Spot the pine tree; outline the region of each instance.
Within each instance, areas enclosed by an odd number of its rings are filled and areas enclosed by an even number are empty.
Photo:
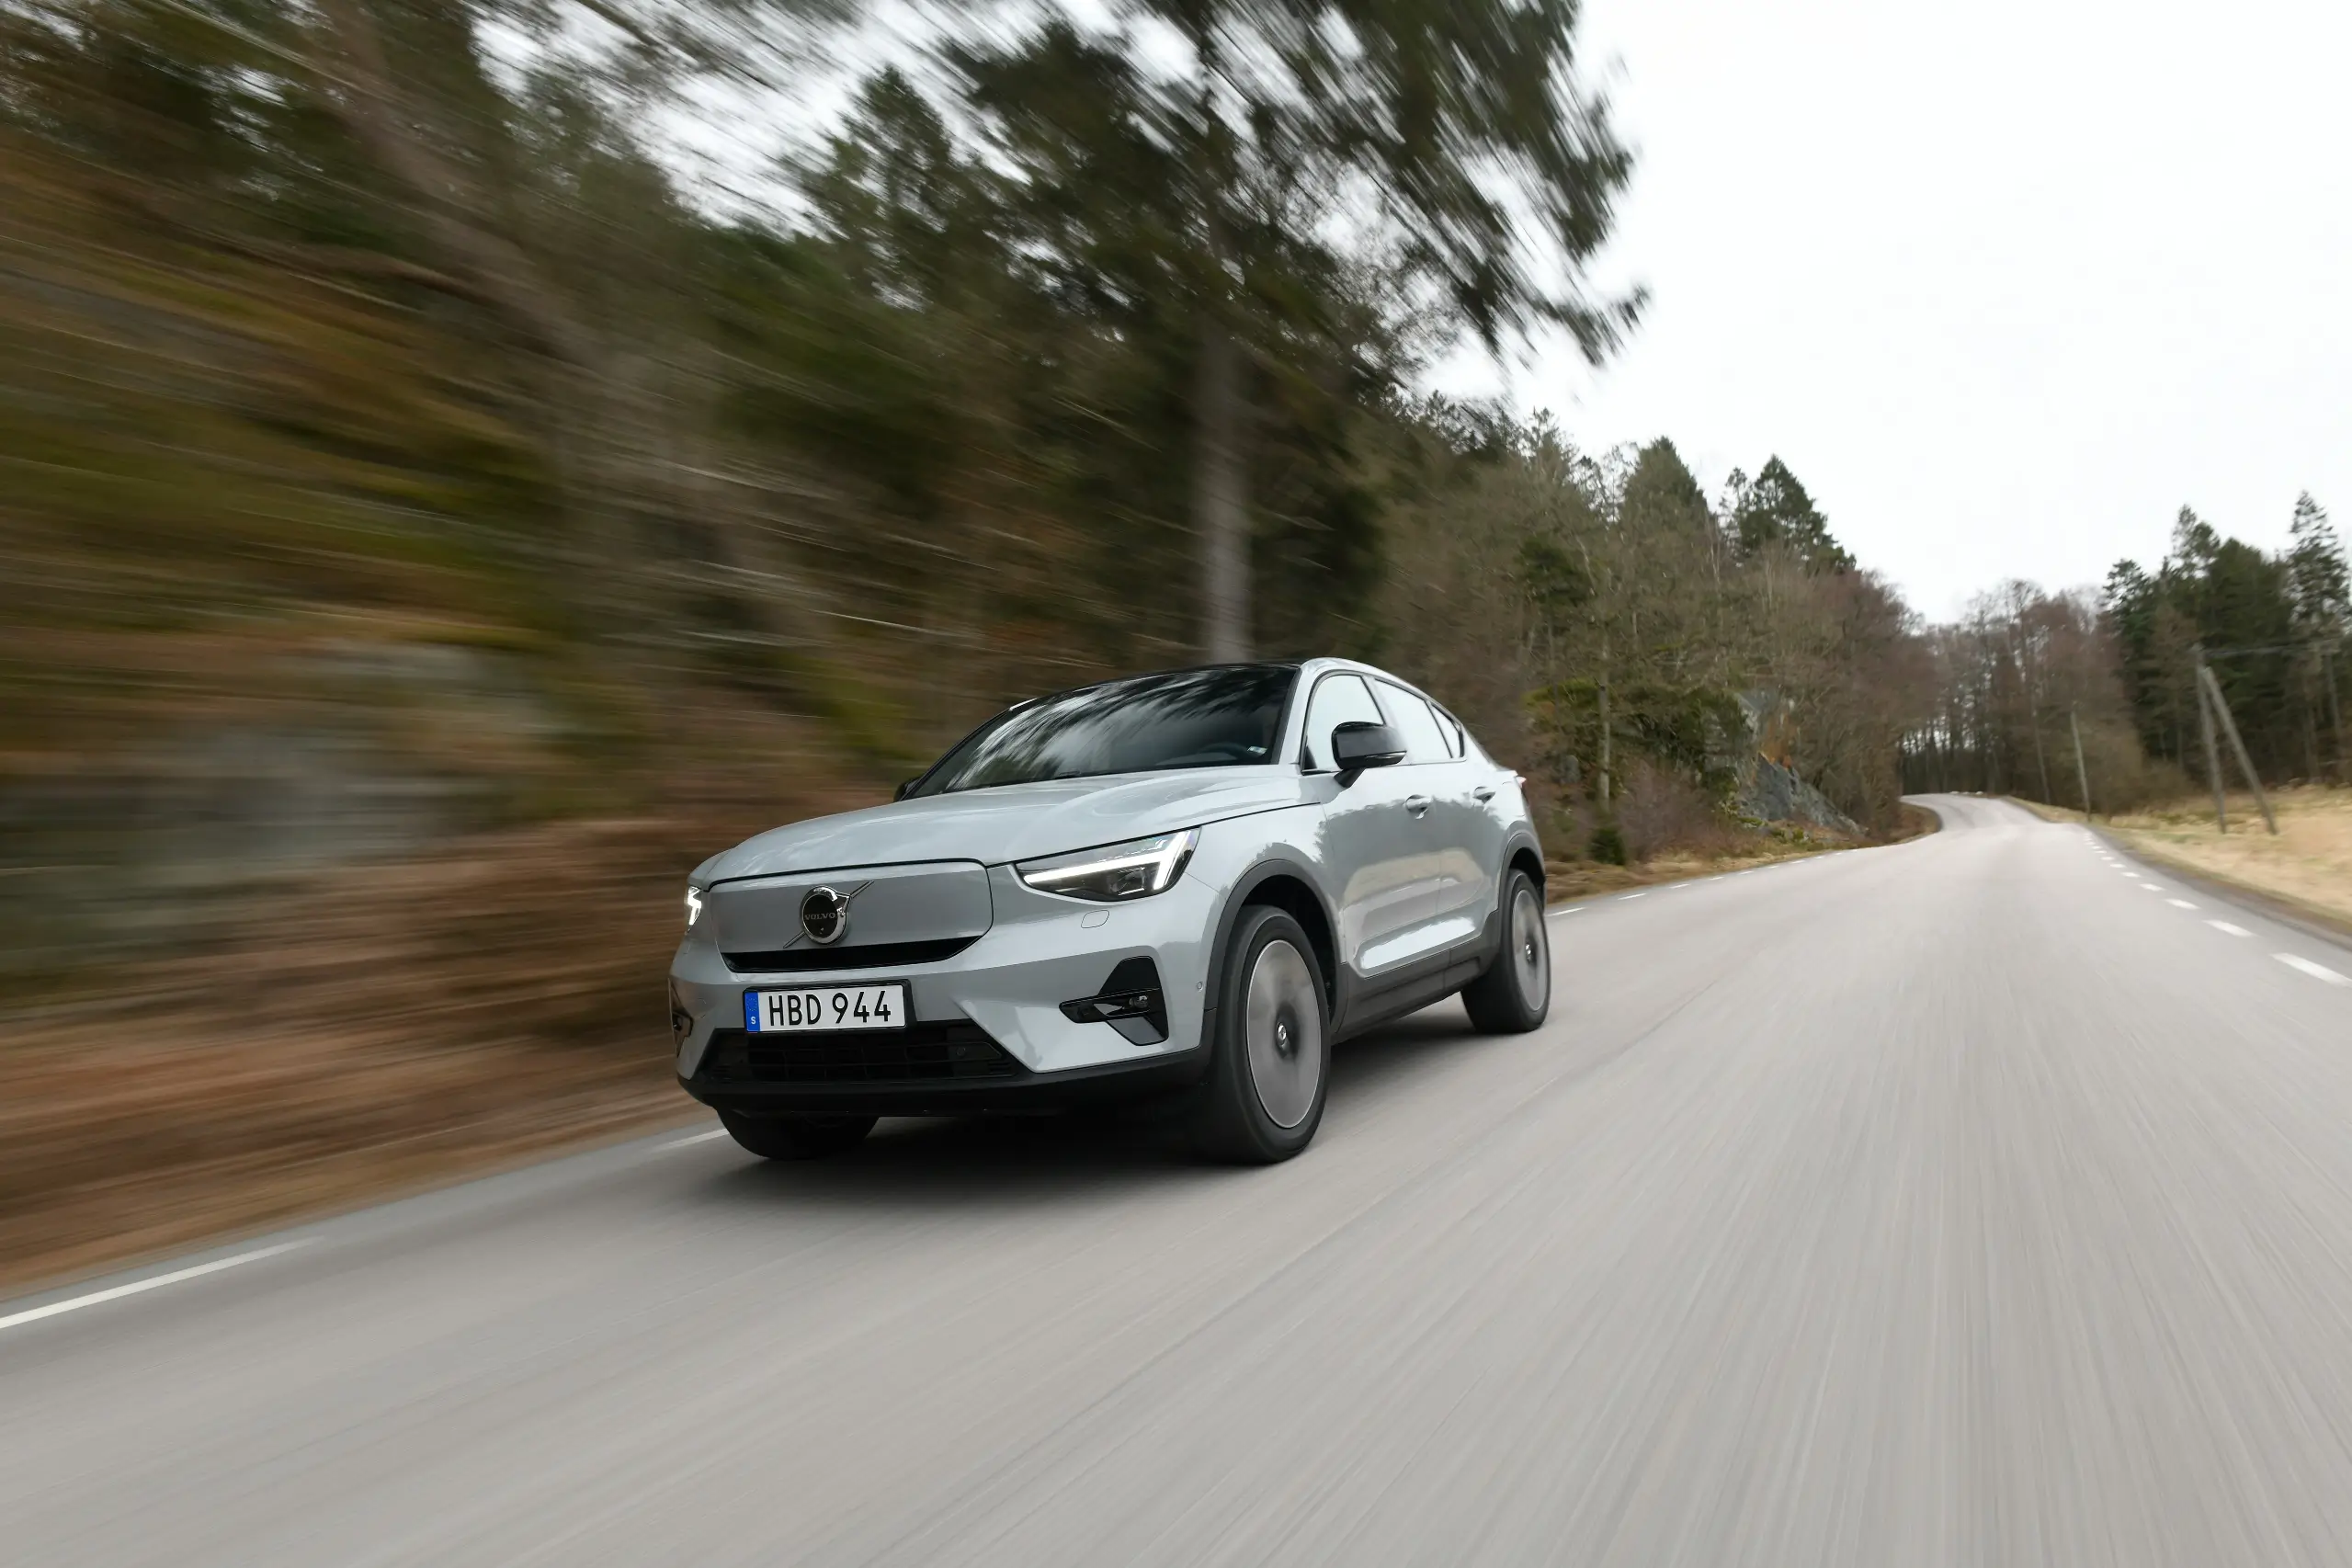
[[[1251,421],[1270,383],[1315,378],[1324,344],[1348,335],[1331,309],[1341,273],[1377,278],[1390,324],[1412,323],[1433,342],[1467,334],[1487,346],[1545,325],[1562,326],[1596,360],[1616,343],[1640,301],[1596,299],[1583,280],[1631,166],[1602,105],[1571,81],[1577,0],[1128,0],[1120,28],[1087,33],[1065,19],[1013,38],[979,32],[947,51],[994,150],[1033,194],[1035,256],[1069,293],[1183,337],[1192,369],[1193,519],[1201,552],[1202,646],[1212,659],[1245,657],[1250,642]],[[1346,258],[1331,246],[1339,227],[1352,232]]]
[[[1790,548],[1812,572],[1846,572],[1856,567],[1854,558],[1837,542],[1806,489],[1777,454],[1737,494],[1733,527],[1742,554],[1750,555],[1776,543]]]
[[[2288,566],[2296,619],[2305,635],[2342,637],[2352,610],[2352,577],[2348,577],[2345,553],[2325,511],[2306,491],[2299,495],[2291,518]]]

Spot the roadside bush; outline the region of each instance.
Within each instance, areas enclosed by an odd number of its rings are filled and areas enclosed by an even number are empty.
[[[1738,832],[1725,822],[1710,792],[1680,772],[1639,760],[1627,772],[1616,824],[1623,854],[1641,862],[1670,849],[1700,854],[1726,852],[1738,846]]]

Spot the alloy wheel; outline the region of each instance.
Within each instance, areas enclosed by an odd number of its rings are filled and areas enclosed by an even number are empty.
[[[1548,931],[1541,904],[1532,888],[1522,883],[1513,901],[1510,936],[1512,973],[1521,998],[1530,1014],[1541,1012],[1547,1003],[1551,980],[1548,946]]]
[[[1244,1028],[1251,1076],[1260,1104],[1270,1120],[1286,1131],[1299,1126],[1313,1107],[1324,1064],[1324,1031],[1312,970],[1292,943],[1278,938],[1264,945],[1253,963],[1244,1001]]]

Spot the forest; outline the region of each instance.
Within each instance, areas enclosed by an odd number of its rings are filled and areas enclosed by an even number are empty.
[[[2298,509],[2291,549],[2269,557],[2187,514],[2154,569],[2121,563],[2096,598],[2010,584],[1954,625],[1926,626],[1841,542],[1791,465],[1767,451],[1708,494],[1670,440],[1589,450],[1550,417],[1426,395],[1427,368],[1460,347],[1608,357],[1638,328],[1644,298],[1590,281],[1635,164],[1583,66],[1574,0],[1142,0],[1105,12],[933,8],[917,44],[863,61],[857,6],[730,0],[6,0],[0,23],[0,949],[9,986],[46,994],[96,962],[281,919],[286,892],[386,865],[494,867],[625,824],[635,860],[611,873],[643,905],[715,836],[878,793],[1005,701],[1124,671],[1243,655],[1358,654],[1428,684],[1536,786],[1557,858],[1636,858],[1756,830],[1755,758],[1805,783],[1848,834],[1890,832],[1905,788],[1978,788],[2072,801],[2061,748],[2080,727],[2092,777],[2118,801],[2184,788],[2201,645],[2267,774],[2335,778],[2346,616],[2343,556],[2315,502]],[[840,108],[746,167],[729,149],[822,85]]]
[[[857,15],[813,6],[432,0],[17,0],[0,8],[0,505],[6,947],[17,980],[207,926],[259,889],[544,824],[719,813],[732,826],[886,784],[1006,700],[1120,671],[1249,654],[1358,653],[1430,683],[1559,801],[1562,854],[1639,852],[1710,823],[1744,694],[1768,693],[1770,747],[1866,828],[1892,820],[1906,611],[1839,546],[1789,466],[1771,458],[1710,502],[1669,444],[1589,454],[1548,422],[1418,394],[1419,373],[1459,343],[1608,355],[1642,305],[1586,284],[1632,162],[1577,69],[1574,5],[1141,5],[1084,28],[1058,13],[941,12],[922,48],[858,75],[836,57]],[[745,177],[695,160],[692,141],[820,80],[846,82],[841,113]]]
[[[1962,621],[1928,630],[1932,701],[1904,745],[1903,774],[1908,789],[1977,789],[2082,809],[2086,778],[2093,809],[2107,812],[2172,799],[2207,783],[2217,761],[2233,789],[2244,783],[2221,726],[2209,759],[2198,697],[2199,660],[2207,665],[2257,774],[2266,784],[2347,782],[2342,716],[2352,612],[2344,550],[2324,507],[2306,492],[2292,505],[2285,548],[2273,553],[2221,532],[2186,506],[2179,509],[2167,551],[2152,570],[2129,558],[2117,562],[2099,589],[2055,593],[2018,581],[1979,597]],[[2079,734],[2085,766],[2078,771],[2073,748]]]

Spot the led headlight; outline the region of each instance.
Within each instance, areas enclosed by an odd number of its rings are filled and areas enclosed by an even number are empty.
[[[689,884],[685,892],[686,923],[688,929],[696,925],[702,911],[703,903],[702,891]]]
[[[1199,841],[1198,829],[1186,830],[1017,864],[1015,871],[1025,884],[1039,891],[1096,902],[1122,902],[1166,891],[1181,875]]]

